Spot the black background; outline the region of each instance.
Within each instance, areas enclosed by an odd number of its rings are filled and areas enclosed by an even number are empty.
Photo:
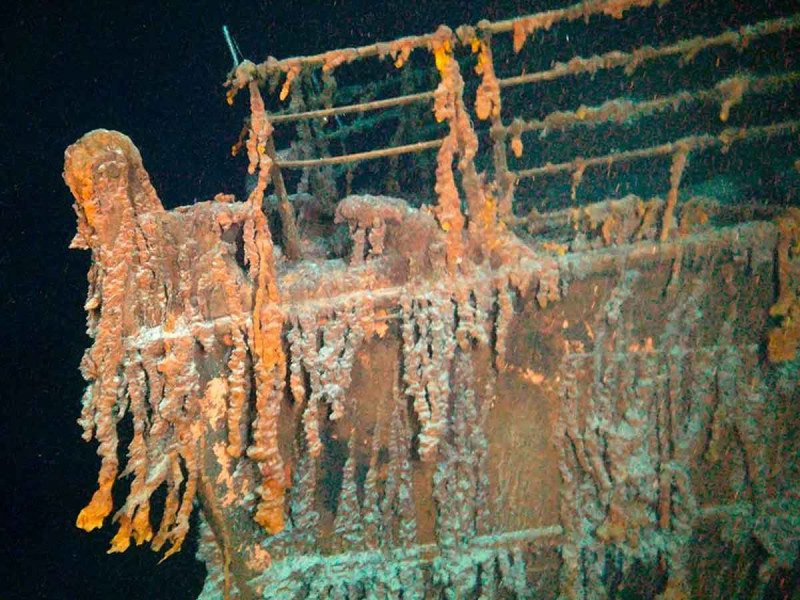
[[[511,16],[564,2],[421,1],[304,3],[272,0],[171,2],[116,2],[5,2],[0,10],[0,139],[3,145],[0,155],[0,430],[0,599],[195,598],[203,585],[204,569],[194,558],[195,543],[188,540],[182,552],[157,566],[158,556],[147,549],[134,548],[122,555],[105,555],[114,527],[88,534],[75,528],[73,521],[94,490],[98,462],[94,444],[83,444],[76,421],[83,384],[77,366],[87,344],[83,309],[89,253],[66,249],[76,227],[69,194],[61,176],[64,149],[87,131],[100,127],[124,131],[139,148],[162,201],[169,208],[224,191],[240,192],[245,160],[231,158],[228,150],[237,137],[244,109],[242,100],[233,109],[225,103],[222,83],[232,62],[220,31],[223,24],[229,25],[245,56],[258,61],[270,54],[280,57],[315,52],[433,30],[441,21],[450,25]],[[691,19],[703,14],[705,2],[695,2]],[[768,4],[741,1],[739,7]]]

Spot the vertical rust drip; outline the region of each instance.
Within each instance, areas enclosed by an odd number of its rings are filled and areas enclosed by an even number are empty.
[[[436,67],[439,72],[441,81],[434,94],[434,114],[437,122],[448,121],[449,131],[440,147],[437,156],[436,179],[435,189],[438,199],[434,212],[441,228],[446,234],[446,259],[451,274],[457,271],[462,260],[463,250],[463,231],[465,220],[461,208],[460,196],[455,181],[452,163],[456,154],[463,147],[459,139],[458,114],[464,115],[462,95],[463,82],[452,54],[452,32],[447,27],[441,27],[437,32],[437,38],[432,45]],[[457,105],[460,101],[462,111],[457,110]]]
[[[466,199],[468,219],[468,231],[470,236],[480,238],[482,242],[496,225],[496,208],[490,198],[485,194],[483,182],[475,167],[474,159],[478,151],[478,140],[463,99],[464,81],[457,62],[453,56],[454,37],[449,28],[441,27],[437,32],[437,38],[431,45],[441,81],[434,94],[434,114],[438,122],[448,121],[450,131],[439,151],[437,171],[437,192],[440,206],[445,207],[452,213],[459,212],[458,218],[463,222],[458,199],[458,192],[452,179],[451,160],[458,153],[458,168],[461,174],[461,183]],[[450,231],[452,224],[442,223],[452,240],[461,233],[462,224],[458,224],[458,229]],[[484,94],[482,108],[491,107],[493,94]],[[455,244],[450,244],[453,255],[456,251]]]
[[[257,81],[251,81],[249,85],[251,114],[250,123],[251,132],[246,143],[249,162],[248,173],[253,174],[258,173],[258,181],[248,200],[259,213],[263,212],[263,200],[267,185],[272,179],[278,198],[278,210],[281,217],[284,241],[284,252],[289,259],[299,259],[299,237],[293,213],[281,172],[277,165],[277,157],[273,137],[273,127],[266,112]]]
[[[491,108],[488,115],[491,121],[490,134],[492,141],[492,150],[495,179],[494,183],[498,194],[497,203],[497,214],[501,219],[511,214],[512,208],[515,179],[508,169],[506,146],[506,133],[502,118],[502,103],[500,89],[495,73],[491,43],[492,38],[490,30],[482,30],[479,64],[483,78],[481,87],[486,89],[487,95],[491,94]],[[476,108],[479,118],[483,118],[478,107],[478,103],[476,99]]]
[[[667,196],[662,223],[662,229],[660,235],[660,240],[665,241],[669,238],[669,234],[672,223],[674,210],[677,203],[680,183],[686,164],[689,152],[689,147],[685,144],[680,144],[673,155],[670,171],[670,188]]]

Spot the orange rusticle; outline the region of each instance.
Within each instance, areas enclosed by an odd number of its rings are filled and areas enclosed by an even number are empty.
[[[741,102],[745,93],[746,93],[750,82],[746,77],[733,77],[720,82],[716,87],[720,94],[721,98],[719,118],[723,122],[727,122],[729,118],[731,108],[735,106]]]
[[[292,83],[296,77],[300,74],[300,65],[292,65],[287,69],[286,74],[286,78],[280,92],[279,97],[281,101],[285,100],[288,96],[290,92]]]
[[[268,534],[274,535],[282,531],[285,525],[284,513],[285,495],[285,484],[277,480],[269,480],[262,483],[260,488],[261,500],[257,508],[255,518],[256,522],[263,527]]]
[[[462,233],[464,225],[464,218],[460,208],[460,200],[454,177],[452,164],[457,147],[456,137],[451,133],[444,141],[438,152],[437,161],[435,190],[438,200],[434,212],[441,228],[445,232],[446,242],[446,253],[448,266],[451,270],[455,270],[460,262],[463,251]]]
[[[116,235],[120,212],[126,204],[130,204],[134,214],[163,210],[145,170],[138,150],[127,136],[118,132],[100,129],[88,133],[65,151],[64,179],[75,199],[74,209],[78,217],[78,232],[70,247],[89,249],[93,237],[103,233],[98,231],[114,226],[109,235]],[[139,185],[138,193],[125,199],[118,194],[126,187],[129,176]]]
[[[286,362],[282,344],[283,314],[276,307],[280,300],[277,284],[273,243],[266,217],[262,208],[263,197],[273,164],[265,149],[272,132],[257,85],[250,83],[252,132],[248,141],[248,152],[250,159],[250,173],[258,171],[258,183],[248,199],[250,213],[244,227],[244,249],[254,287],[251,345],[256,389],[256,416],[252,426],[252,443],[247,450],[247,456],[257,462],[262,476],[262,497],[257,510],[257,520],[268,524],[270,528],[282,527],[283,521],[277,518],[277,511],[283,511],[283,496],[286,485],[284,478],[285,467],[278,447],[277,432],[286,368]],[[231,449],[235,454],[238,450],[235,439]]]
[[[111,493],[118,471],[116,420],[119,387],[118,374],[124,358],[123,339],[126,332],[124,320],[127,286],[132,270],[129,258],[135,251],[139,215],[163,210],[145,171],[138,151],[128,137],[113,131],[97,130],[85,135],[65,152],[64,178],[75,199],[74,207],[78,218],[78,233],[71,246],[92,249],[94,265],[90,273],[90,293],[86,305],[89,316],[89,333],[96,341],[84,357],[81,370],[89,381],[80,422],[84,428],[84,438],[95,436],[99,442],[98,453],[101,457],[98,488],[91,501],[78,515],[77,526],[88,531],[100,527],[113,508]]]
[[[434,210],[441,227],[446,233],[446,257],[451,272],[460,263],[463,250],[462,232],[465,221],[452,169],[453,160],[458,154],[458,166],[465,195],[469,220],[469,233],[484,236],[493,230],[486,227],[485,218],[488,214],[495,215],[491,218],[496,221],[496,211],[493,202],[487,198],[481,178],[478,174],[474,162],[478,149],[478,140],[463,99],[464,83],[457,61],[443,58],[450,55],[452,33],[447,27],[441,27],[437,32],[438,40],[431,43],[441,80],[434,93],[434,114],[437,121],[448,121],[449,132],[438,151],[435,190],[439,200]]]
[[[478,118],[484,120],[490,117],[495,118],[499,117],[501,108],[499,83],[495,74],[490,43],[488,39],[478,41],[478,56],[475,72],[483,77],[476,93],[475,110]]]
[[[270,515],[269,526],[273,531],[279,522],[286,472],[277,449],[276,423],[281,379],[285,369],[281,340],[282,315],[272,310],[278,298],[271,236],[261,206],[271,164],[264,147],[271,130],[259,95],[253,94],[247,150],[260,181],[248,203],[209,201],[174,211],[164,211],[132,141],[118,132],[100,130],[89,133],[66,150],[64,177],[74,196],[79,231],[72,246],[92,250],[86,308],[92,345],[82,359],[81,370],[87,382],[80,419],[86,441],[97,438],[100,461],[97,490],[77,519],[77,526],[88,531],[101,527],[109,516],[118,528],[108,552],[123,552],[132,544],[150,543],[156,552],[166,546],[165,557],[179,551],[186,536],[205,458],[203,448],[207,428],[216,432],[227,426],[227,456],[243,461],[245,440],[251,437],[269,495],[260,511]],[[258,385],[257,418],[250,433],[246,417],[251,379]],[[130,477],[130,489],[121,506],[115,510],[112,491],[117,477]],[[117,429],[123,417],[132,421],[123,469]],[[151,522],[150,499],[159,488],[166,488],[166,498],[158,521]],[[236,264],[237,239],[243,241],[251,278]]]
[[[257,462],[262,478],[260,489],[261,499],[257,508],[255,518],[271,535],[283,529],[284,492],[287,486],[285,467],[278,444],[278,425],[286,371],[286,361],[282,346],[282,336],[283,316],[272,305],[260,306],[261,299],[257,299],[256,306],[260,313],[257,318],[254,312],[253,323],[256,387],[256,416],[252,428],[252,443],[247,451],[247,456]]]
[[[458,66],[457,62],[451,59],[451,42],[449,29],[442,27],[436,32],[439,36],[431,45],[434,54],[436,66],[441,76],[441,81],[434,94],[434,115],[438,122],[448,121],[450,128],[447,136],[438,150],[437,159],[435,191],[438,199],[434,212],[441,228],[445,232],[447,264],[451,271],[456,270],[463,253],[462,233],[465,221],[460,205],[460,199],[453,172],[453,162],[459,150],[457,119],[458,101],[460,97]]]
[[[101,482],[98,490],[94,494],[89,504],[81,510],[76,520],[77,527],[86,531],[90,531],[102,527],[104,519],[109,515],[113,507],[111,495],[111,489],[113,485],[114,478]]]

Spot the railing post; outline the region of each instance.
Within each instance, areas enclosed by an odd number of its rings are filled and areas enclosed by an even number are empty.
[[[480,119],[484,119],[489,116],[491,124],[490,133],[493,150],[494,183],[498,194],[497,203],[498,218],[502,220],[512,213],[512,209],[515,179],[508,169],[506,146],[507,133],[502,120],[502,102],[499,84],[495,73],[491,43],[492,35],[488,20],[478,23],[479,35],[478,41],[480,45],[479,66],[479,72],[482,76],[482,82],[479,91],[479,97],[476,101],[476,113]],[[488,110],[488,114],[479,110],[480,96],[482,92],[489,97],[482,101]]]
[[[273,139],[271,135],[266,141],[265,150],[272,162],[271,169],[271,175],[278,200],[278,210],[282,226],[284,253],[289,260],[297,260],[302,256],[299,241],[299,235],[293,210],[279,165]]]

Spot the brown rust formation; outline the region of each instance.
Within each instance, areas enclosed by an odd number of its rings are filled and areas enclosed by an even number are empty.
[[[791,208],[777,220],[780,235],[780,239],[777,249],[778,279],[778,297],[775,303],[770,309],[770,315],[780,319],[779,325],[770,331],[767,348],[769,359],[776,362],[794,359],[800,346],[800,300],[797,287],[798,271],[800,267],[800,211],[796,208]]]
[[[704,153],[797,135],[797,116],[767,123],[729,124],[749,97],[782,93],[797,82],[796,74],[738,74],[707,88],[638,101],[625,98],[504,122],[511,87],[623,67],[627,78],[646,63],[747,42],[796,28],[798,17],[767,21],[716,36],[574,60],[543,71],[502,78],[498,59],[524,54],[527,38],[559,24],[660,7],[654,0],[594,0],[546,12],[310,56],[240,64],[229,77],[229,100],[246,87],[251,113],[238,146],[246,149],[253,187],[241,202],[232,195],[164,211],[133,143],[117,131],[91,131],[67,149],[64,175],[75,201],[79,229],[72,246],[92,251],[87,309],[91,346],[80,365],[88,384],[80,419],[85,439],[98,439],[98,490],[78,517],[77,526],[92,531],[110,518],[118,527],[110,552],[147,542],[171,555],[182,547],[195,503],[201,512],[199,555],[209,570],[202,598],[241,598],[616,597],[625,589],[660,598],[765,596],[783,590],[800,548],[800,474],[791,458],[800,451],[791,431],[798,424],[799,210],[774,203],[733,204],[684,190],[693,162]],[[706,103],[716,110],[706,133],[685,133],[661,143],[531,164],[538,142],[527,135],[627,126]],[[582,202],[587,187],[614,166],[668,157],[659,197],[633,195]],[[339,90],[333,74],[375,56],[401,72],[403,95],[386,97],[382,82]],[[520,183],[563,174],[570,180],[558,209],[546,210]],[[355,150],[350,137],[398,120],[390,147]],[[159,515],[151,512],[151,498],[163,486],[167,496]],[[294,123],[296,135],[284,149],[278,128]],[[386,159],[391,172],[364,171],[365,164]],[[112,506],[115,484],[127,490],[122,506]],[[423,53],[427,76],[411,70]],[[420,80],[436,87],[415,93]]]

